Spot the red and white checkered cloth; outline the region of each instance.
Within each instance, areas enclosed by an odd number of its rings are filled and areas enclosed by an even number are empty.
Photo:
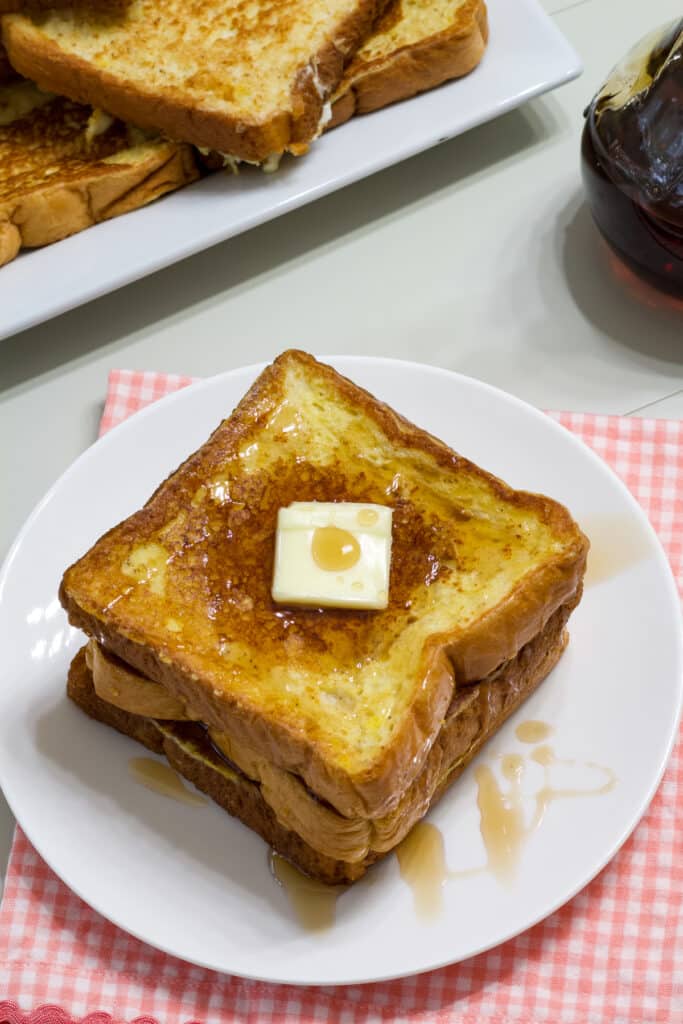
[[[246,981],[195,967],[148,947],[101,918],[60,883],[17,828],[0,915],[0,1023],[70,1024],[87,1016],[89,1024],[124,1022],[174,1024],[235,1024],[239,1022],[346,1022],[393,1021],[481,1024],[683,1024],[683,745],[679,742],[658,792],[637,830],[606,869],[570,903],[526,933],[489,952],[452,967],[406,979],[359,987],[303,988]],[[667,551],[683,594],[683,423],[564,413],[554,417],[582,438],[617,471],[646,510]],[[190,378],[114,370],[101,425],[104,432],[146,404],[191,382]]]

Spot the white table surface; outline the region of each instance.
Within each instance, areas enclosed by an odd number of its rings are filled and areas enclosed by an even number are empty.
[[[110,367],[121,367],[205,375],[273,357],[285,347],[298,346],[316,353],[359,353],[414,359],[456,370],[499,386],[540,407],[683,418],[683,303],[660,301],[652,290],[637,297],[614,274],[584,202],[579,171],[579,143],[583,110],[611,66],[650,28],[680,15],[680,0],[650,0],[646,5],[613,0],[544,0],[544,5],[583,58],[585,72],[579,80],[446,144],[88,305],[0,343],[0,478],[2,485],[0,560],[36,501],[70,462],[94,440]],[[14,821],[0,797],[0,874],[6,865]]]

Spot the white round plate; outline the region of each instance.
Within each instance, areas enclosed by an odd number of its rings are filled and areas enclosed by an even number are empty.
[[[654,794],[674,739],[681,702],[681,632],[678,600],[667,561],[642,511],[614,475],[581,442],[533,408],[479,382],[434,368],[396,361],[345,357],[331,360],[345,374],[479,464],[519,487],[545,492],[567,504],[593,542],[593,561],[582,603],[570,620],[571,642],[555,672],[479,756],[492,766],[501,753],[521,750],[514,728],[522,719],[541,719],[555,726],[552,743],[559,757],[603,764],[616,773],[617,785],[602,797],[556,801],[525,846],[514,881],[505,887],[488,871],[445,882],[442,914],[426,922],[415,912],[412,895],[391,855],[339,899],[334,926],[322,933],[310,933],[298,922],[285,892],[272,880],[263,841],[212,804],[188,807],[147,790],[132,780],[127,761],[144,750],[132,741],[87,718],[64,697],[67,666],[83,640],[67,623],[56,596],[61,573],[104,531],[140,506],[160,481],[194,450],[238,401],[261,368],[250,367],[209,379],[147,408],[88,449],[40,502],[16,542],[0,576],[0,648],[3,652],[4,682],[0,696],[0,781],[14,813],[43,858],[78,895],[120,927],[167,952],[208,967],[250,977],[290,983],[358,983],[411,974],[464,959],[524,931],[572,897],[606,864],[631,832]],[[429,817],[442,831],[450,867],[457,870],[484,863],[472,765]]]

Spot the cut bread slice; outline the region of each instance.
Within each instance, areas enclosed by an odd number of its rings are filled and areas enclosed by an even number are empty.
[[[444,725],[427,763],[400,805],[387,817],[375,820],[347,819],[309,793],[300,780],[253,756],[247,756],[231,744],[224,750],[201,725],[146,718],[111,704],[100,697],[93,680],[92,661],[83,648],[72,662],[68,679],[68,696],[90,716],[145,744],[149,749],[165,755],[176,770],[263,837],[278,852],[308,874],[328,883],[351,882],[363,875],[370,864],[394,849],[461,773],[484,744],[551,671],[566,645],[565,624],[572,608],[569,603],[556,611],[540,634],[492,678],[464,688],[448,710]]]
[[[514,490],[471,463],[311,356],[294,351],[283,354],[261,375],[232,415],[156,492],[141,510],[113,529],[64,575],[59,595],[71,621],[120,658],[182,700],[193,718],[249,747],[274,764],[301,777],[310,790],[346,817],[376,818],[390,812],[422,770],[458,688],[490,675],[540,632],[556,610],[579,592],[589,545],[565,508],[545,497]],[[273,603],[271,589],[277,510],[293,501],[379,502],[393,509],[393,541],[389,604],[385,611],[292,608]]]
[[[89,108],[41,91],[31,81],[21,80],[0,87],[0,266],[13,259],[22,247],[37,247],[62,239],[96,223],[133,210],[196,179],[200,175],[191,148],[159,139],[145,139],[122,123],[95,113]]]
[[[339,83],[345,63],[365,39],[383,5],[382,0],[328,0],[324,3],[299,0],[274,5],[265,0],[246,5],[239,0],[227,0],[218,7],[212,2],[190,4],[180,0],[135,0],[111,12],[84,7],[50,12],[34,20],[20,14],[3,18],[3,38],[13,65],[44,88],[103,109],[133,124],[164,131],[169,137],[240,159],[259,163],[286,150],[299,153],[321,132],[330,96]]]
[[[358,51],[346,70],[343,78],[333,97],[332,118],[327,128],[342,124],[355,114],[367,113],[435,87],[449,80],[466,75],[478,65],[484,53],[488,37],[487,9],[483,0],[397,0],[384,13],[372,34]]]

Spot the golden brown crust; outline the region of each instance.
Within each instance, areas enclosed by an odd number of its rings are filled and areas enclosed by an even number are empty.
[[[190,755],[177,744],[164,736],[152,721],[129,713],[106,703],[97,696],[85,660],[85,647],[72,660],[68,676],[67,691],[70,698],[89,716],[140,742],[155,753],[165,755],[172,767],[229,813],[255,831],[275,850],[309,875],[329,884],[349,883],[360,877],[375,858],[371,856],[361,864],[350,864],[327,857],[312,848],[293,832],[281,826],[261,794],[259,787],[242,775],[230,778]]]
[[[3,39],[13,65],[24,75],[34,81],[42,88],[107,111],[121,119],[146,129],[162,130],[172,138],[206,148],[224,152],[246,160],[263,160],[270,154],[285,150],[290,134],[290,120],[287,114],[277,114],[266,124],[243,125],[228,118],[218,111],[198,109],[195,103],[181,99],[161,98],[152,92],[147,93],[91,65],[77,56],[64,54],[56,44],[42,36],[37,28],[21,16],[3,17]]]
[[[279,822],[258,785],[241,773],[230,779],[182,749],[167,735],[165,739],[152,721],[110,705],[97,696],[84,657],[85,647],[76,655],[70,668],[67,687],[70,698],[92,717],[139,741],[157,753],[164,753],[175,769],[229,812],[259,833],[266,842],[308,874],[330,884],[351,882],[362,876],[370,864],[396,847],[415,820],[421,818],[440,798],[489,739],[550,672],[561,655],[566,642],[565,624],[573,608],[568,604],[555,613],[541,634],[523,648],[515,659],[494,680],[473,684],[457,697],[422,772],[388,822],[380,820],[374,823],[376,835],[375,847],[363,857],[350,862],[329,856],[317,849],[314,836],[309,843]]]
[[[311,141],[319,134],[323,107],[338,85],[342,77],[346,64],[366,38],[386,5],[387,0],[375,0],[371,3],[366,2],[345,19],[329,39],[326,45],[302,71],[293,86],[292,95],[293,117],[291,127],[291,139],[287,147],[296,155],[305,151]]]
[[[506,720],[540,684],[555,666],[565,649],[568,639],[566,624],[581,595],[580,589],[570,600],[555,611],[538,635],[525,644],[511,660],[490,678],[469,685],[459,690],[446,714],[444,723],[419,775],[392,813],[398,820],[401,816],[412,817],[414,807],[422,805],[421,816],[435,803]],[[392,822],[391,834],[402,840],[407,830],[394,827]],[[374,850],[379,851],[382,847],[375,842]]]
[[[227,732],[280,767],[300,775],[311,789],[345,816],[375,818],[390,812],[422,769],[456,688],[489,675],[543,628],[554,612],[579,594],[588,544],[565,508],[547,498],[517,491],[475,466],[334,371],[302,352],[287,352],[266,369],[232,415],[192,457],[157,490],[140,514],[105,536],[87,556],[66,572],[59,595],[73,624],[84,629],[128,663],[187,702],[194,715],[216,730]],[[378,750],[368,765],[348,767],[333,759],[314,731],[304,731],[297,720],[276,710],[268,714],[252,702],[242,686],[221,689],[218,676],[199,678],[186,654],[147,642],[147,625],[128,613],[124,624],[89,596],[91,578],[110,574],[108,550],[118,551],[162,521],[181,499],[187,503],[194,487],[211,476],[206,461],[210,454],[235,452],[252,434],[267,407],[280,398],[289,367],[326,384],[329,391],[344,398],[361,416],[377,425],[391,450],[419,453],[438,474],[464,473],[469,481],[480,482],[501,504],[531,512],[551,530],[560,550],[516,584],[513,594],[489,610],[484,622],[454,627],[449,632],[431,636],[422,651],[411,689],[413,697],[387,745]],[[404,510],[395,509],[395,555],[399,562],[419,549],[421,526],[401,540],[397,533]],[[392,581],[395,620],[388,619],[389,635],[406,627],[401,591]],[[344,613],[328,612],[324,622],[337,626],[342,641],[353,625],[366,628]],[[256,632],[254,649],[283,644],[284,634]],[[267,531],[256,562],[268,588],[269,571],[265,553],[271,536]],[[284,473],[278,477],[276,492],[289,502]],[[307,642],[315,659],[322,640],[315,632]],[[251,611],[240,623],[247,633],[255,617]],[[257,595],[266,615],[269,597]],[[262,503],[258,508],[262,534],[265,511]],[[303,612],[296,620],[308,629]],[[303,478],[297,477],[296,486],[301,491]]]
[[[163,736],[153,721],[127,712],[101,700],[95,691],[91,673],[86,661],[86,648],[82,647],[70,664],[67,680],[67,694],[79,707],[89,715],[143,744],[149,749],[158,754],[164,754]]]
[[[470,73],[479,63],[484,53],[488,37],[487,9],[483,0],[467,0],[457,10],[452,24],[448,29],[409,44],[375,59],[365,61],[360,54],[349,66],[335,95],[328,129],[340,125],[356,114],[368,113],[435,87],[447,81]]]
[[[42,246],[62,239],[97,223],[136,209],[171,191],[197,179],[199,175],[190,147],[167,143],[147,146],[148,151],[142,159],[134,159],[134,150],[130,163],[94,161],[92,167],[83,164],[77,175],[61,175],[58,161],[56,174],[46,177],[45,181],[0,201],[0,266],[12,260],[21,248]]]
[[[121,119],[145,128],[161,130],[171,138],[227,154],[246,161],[259,162],[274,154],[290,150],[297,154],[304,151],[318,133],[323,106],[339,82],[345,63],[365,39],[386,0],[358,0],[356,10],[330,31],[328,41],[321,51],[313,55],[292,84],[292,112],[274,110],[267,120],[259,122],[198,106],[196,99],[181,94],[161,96],[152,89],[147,91],[62,50],[59,46],[41,33],[40,28],[21,15],[7,15],[2,22],[3,40],[14,67],[43,88],[108,111]]]

